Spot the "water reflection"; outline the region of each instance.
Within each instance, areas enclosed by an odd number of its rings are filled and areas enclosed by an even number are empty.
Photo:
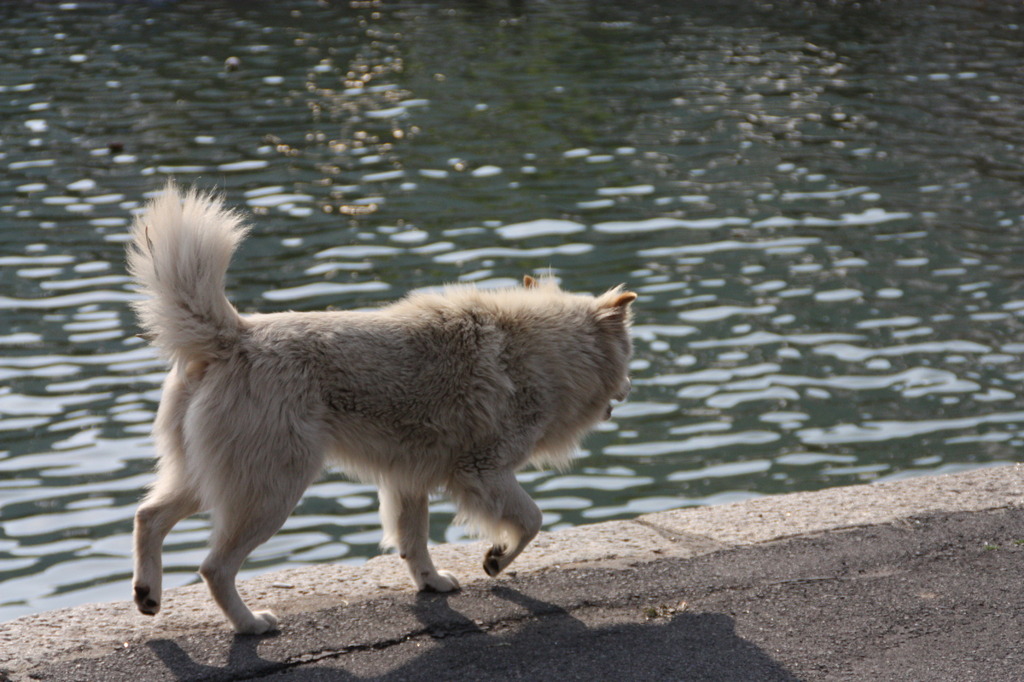
[[[1021,10],[1017,3],[847,4],[680,3],[640,8],[583,0],[563,3],[431,2],[242,6],[235,3],[43,3],[0,6],[0,112],[0,220],[5,236],[0,271],[0,619],[88,600],[125,598],[133,507],[151,475],[153,449],[148,434],[164,367],[135,335],[122,256],[129,217],[168,175],[224,189],[230,202],[254,214],[255,229],[228,276],[232,295],[242,310],[369,308],[411,291],[457,280],[502,287],[529,273],[553,273],[572,289],[595,291],[624,281],[639,292],[634,395],[589,441],[572,473],[523,473],[551,528],[683,506],[1018,460],[1023,425],[1020,251],[1022,247],[1019,66]],[[361,561],[375,553],[380,534],[373,490],[332,473],[312,488],[282,533],[255,553],[247,571],[319,561]],[[167,540],[168,584],[189,582],[203,554],[208,522],[200,516],[180,524]],[[462,540],[447,501],[435,501],[434,539]]]

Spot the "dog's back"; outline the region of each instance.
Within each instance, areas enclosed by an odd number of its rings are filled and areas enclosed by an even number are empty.
[[[452,286],[439,293],[417,294],[376,312],[281,313],[246,317],[235,360],[229,360],[223,374],[229,378],[206,389],[215,394],[233,392],[227,382],[246,374],[250,392],[272,402],[304,403],[301,410],[282,408],[284,412],[305,414],[303,430],[324,428],[333,456],[353,474],[375,482],[406,469],[425,484],[443,488],[453,467],[479,465],[495,442],[517,442],[514,458],[499,462],[502,467],[520,468],[531,457],[535,462],[565,466],[584,431],[605,415],[609,401],[624,394],[629,356],[628,313],[617,291],[601,299],[564,293],[551,283],[528,289],[486,290]]]

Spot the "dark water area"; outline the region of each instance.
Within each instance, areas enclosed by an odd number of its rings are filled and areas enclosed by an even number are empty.
[[[230,295],[243,312],[376,307],[414,290],[454,281],[506,286],[527,274],[555,274],[568,289],[595,292],[622,282],[637,292],[633,396],[591,439],[571,471],[522,473],[551,530],[660,510],[1019,461],[1024,442],[1022,253],[1024,249],[1024,10],[1018,2],[669,2],[427,0],[422,2],[128,2],[4,3],[0,8],[0,577],[0,620],[88,601],[128,598],[132,513],[153,469],[150,429],[165,367],[136,335],[122,255],[131,214],[169,178],[221,190],[252,217],[253,230],[228,274]],[[360,562],[379,552],[375,491],[333,471],[311,489],[281,533],[253,554],[247,573],[318,562]],[[209,520],[198,516],[179,524],[166,543],[167,585],[190,583],[204,554]],[[433,540],[463,540],[447,500],[433,503]]]

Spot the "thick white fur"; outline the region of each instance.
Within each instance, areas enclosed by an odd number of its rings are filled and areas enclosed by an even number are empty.
[[[493,541],[483,566],[491,576],[501,571],[519,554],[540,528],[542,514],[513,476],[526,463],[566,466],[581,437],[606,414],[611,400],[624,399],[628,389],[630,304],[636,295],[617,288],[597,297],[565,293],[552,282],[525,279],[525,287],[495,291],[455,285],[437,293],[417,293],[375,312],[290,312],[241,316],[224,295],[224,276],[232,253],[246,232],[238,215],[224,208],[222,199],[169,186],[133,224],[128,268],[148,297],[134,305],[145,335],[172,363],[154,427],[160,474],[136,514],[134,594],[140,611],[153,615],[161,608],[161,544],[175,522],[198,511],[212,511],[211,550],[199,569],[213,596],[238,633],[260,633],[277,627],[273,613],[249,611],[234,587],[235,576],[248,553],[275,533],[328,460],[353,476],[379,485],[385,546],[398,547],[419,590],[447,591],[459,588],[453,575],[436,570],[427,551],[428,494],[443,490],[457,503],[461,518]]]

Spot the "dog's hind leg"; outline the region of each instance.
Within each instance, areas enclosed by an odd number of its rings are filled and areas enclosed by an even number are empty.
[[[198,496],[185,471],[183,424],[190,393],[175,371],[165,380],[164,393],[154,427],[155,440],[160,456],[157,481],[140,505],[135,515],[133,596],[140,613],[154,615],[160,611],[162,594],[162,545],[168,533],[178,521],[201,510]]]
[[[277,628],[278,618],[270,611],[252,612],[241,599],[235,584],[237,574],[247,556],[280,529],[308,486],[320,471],[323,459],[310,451],[304,452],[296,442],[289,453],[276,457],[270,452],[255,452],[246,458],[236,457],[248,470],[237,468],[229,472],[231,483],[226,485],[222,481],[218,491],[211,491],[211,497],[217,501],[213,511],[213,531],[210,551],[198,570],[215,600],[238,634],[260,634]],[[268,441],[285,442],[268,436]]]
[[[163,470],[159,481],[140,506],[135,514],[133,596],[138,609],[142,614],[155,615],[160,611],[162,592],[162,547],[164,539],[178,521],[199,511],[199,503],[192,491],[187,489],[182,476],[173,470]]]
[[[199,572],[215,601],[239,634],[260,634],[277,628],[278,618],[270,611],[252,612],[242,600],[235,585],[236,576],[244,561],[252,551],[279,530],[301,495],[302,490],[298,490],[296,494],[271,500],[264,498],[251,500],[251,506],[235,505],[231,508],[222,507],[215,509],[213,514],[214,528],[211,551],[201,564]]]
[[[381,520],[385,533],[382,545],[386,547],[397,547],[401,557],[405,561],[410,574],[418,589],[422,591],[447,592],[459,589],[459,584],[452,573],[436,570],[428,551],[428,541],[429,521],[427,492],[410,492],[388,485],[382,485],[379,491]]]
[[[449,490],[459,507],[461,516],[492,539],[493,545],[485,554],[483,568],[488,575],[494,577],[506,568],[523,550],[536,535],[542,525],[542,513],[534,502],[516,480],[513,472],[504,470],[489,472],[470,477],[464,476],[452,480],[449,484]]]

